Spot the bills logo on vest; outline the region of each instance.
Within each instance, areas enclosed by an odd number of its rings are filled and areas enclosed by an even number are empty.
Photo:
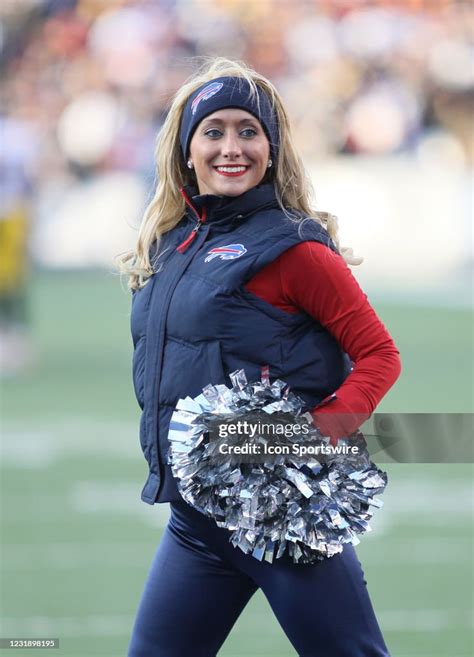
[[[223,260],[233,260],[240,257],[246,253],[247,249],[241,244],[231,244],[226,246],[216,247],[209,251],[205,259],[205,263],[209,262],[215,258],[218,257]]]
[[[192,102],[191,109],[193,116],[196,112],[199,104],[202,100],[203,101],[207,100],[216,94],[223,87],[223,83],[217,82],[210,84],[203,89],[196,97]]]

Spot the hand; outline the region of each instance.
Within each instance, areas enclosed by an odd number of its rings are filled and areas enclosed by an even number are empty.
[[[340,252],[347,264],[352,265],[359,265],[363,262],[364,258],[363,257],[355,256],[352,248],[348,247],[340,247]]]

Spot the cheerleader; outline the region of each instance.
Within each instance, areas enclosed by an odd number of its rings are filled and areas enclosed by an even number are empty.
[[[215,657],[251,596],[260,587],[293,647],[301,657],[385,657],[389,655],[372,606],[362,568],[353,546],[347,543],[340,554],[312,564],[296,564],[286,554],[270,563],[258,560],[229,543],[229,531],[187,504],[180,495],[168,461],[168,431],[171,416],[179,398],[197,396],[207,384],[228,384],[230,372],[243,368],[249,381],[259,380],[262,366],[268,366],[271,379],[281,378],[305,402],[321,432],[334,442],[351,434],[367,419],[400,374],[399,353],[347,265],[359,263],[350,250],[340,248],[335,217],[314,212],[308,177],[293,144],[287,113],[273,83],[243,64],[218,57],[177,90],[156,147],[157,188],[143,219],[136,249],[121,260],[132,290],[133,377],[137,399],[141,407],[140,440],[150,471],[141,496],[147,504],[170,502],[171,516],[153,562],[136,617],[128,657]]]

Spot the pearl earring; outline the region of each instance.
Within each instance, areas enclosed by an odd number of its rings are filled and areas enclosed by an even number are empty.
[[[273,163],[271,159],[269,159],[267,166],[267,168],[271,168],[271,167]]]
[[[187,162],[187,166],[189,169],[193,169],[193,164],[191,160],[188,160]]]

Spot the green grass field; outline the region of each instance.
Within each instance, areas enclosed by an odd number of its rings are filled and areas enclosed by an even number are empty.
[[[130,374],[129,299],[116,276],[102,273],[35,274],[30,295],[37,363],[30,373],[3,383],[2,563],[3,637],[60,637],[60,651],[44,650],[41,654],[63,657],[125,657],[134,615],[147,570],[167,518],[167,505],[145,506],[138,497],[147,472],[138,444],[138,409],[134,400]],[[430,465],[392,463],[386,466],[390,480],[384,507],[372,522],[373,532],[363,537],[357,552],[364,567],[372,600],[393,657],[470,657],[472,653],[472,466],[468,464]],[[378,409],[388,412],[472,412],[472,325],[467,311],[376,304],[376,308],[400,347],[404,370],[399,381]],[[260,593],[254,596],[219,654],[223,657],[292,657],[295,653]],[[16,650],[18,657],[30,656],[32,651]]]

